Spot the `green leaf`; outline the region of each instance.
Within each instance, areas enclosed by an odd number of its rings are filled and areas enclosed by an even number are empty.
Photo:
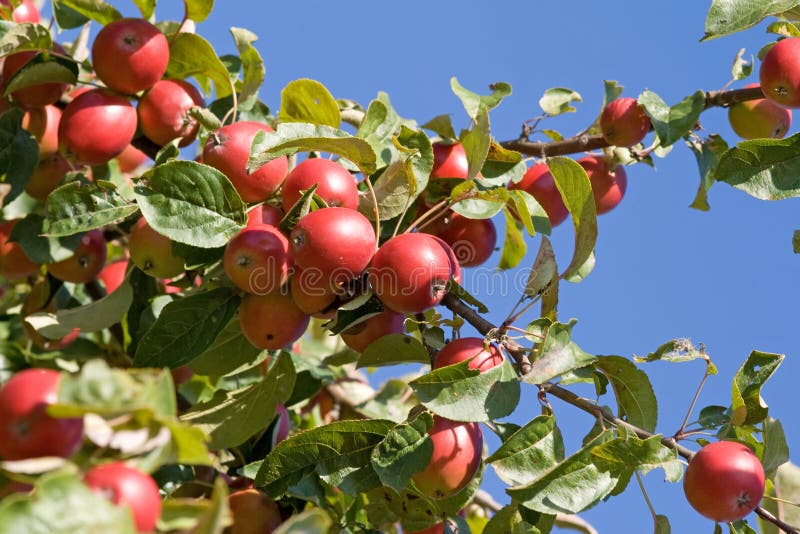
[[[219,58],[210,43],[202,37],[193,33],[180,32],[170,38],[170,58],[165,77],[173,79],[183,79],[194,76],[213,80],[216,97],[220,99],[231,94],[232,82],[228,70]]]
[[[540,534],[549,532],[549,529],[542,530],[526,522],[522,517],[518,508],[517,504],[510,504],[497,511],[491,518],[484,528],[483,534]],[[550,526],[552,529],[553,515],[542,515],[543,518],[550,518]]]
[[[520,385],[513,366],[507,361],[482,373],[467,367],[470,362],[466,361],[434,370],[408,383],[421,403],[427,408],[442,417],[456,421],[478,422],[502,418],[512,413],[518,404],[520,393]]]
[[[745,48],[740,49],[735,58],[732,67],[732,78],[735,80],[741,80],[749,77],[752,72],[754,63],[754,59],[752,55],[749,62],[744,59]]]
[[[223,532],[229,521],[230,513],[228,496],[229,494],[229,489],[223,477],[217,477],[214,481],[213,490],[209,505],[199,519],[197,523],[191,530],[192,534],[217,534]]]
[[[63,4],[61,0],[52,0],[53,17],[59,29],[64,30],[73,29],[82,26],[88,22],[89,18],[79,13],[73,9]]]
[[[244,337],[238,318],[232,318],[227,325],[216,337],[211,345],[191,362],[191,368],[196,374],[209,376],[213,379],[244,370],[260,362],[262,358],[258,357],[264,352],[255,347]]]
[[[5,183],[11,186],[10,190],[4,198],[3,203],[7,205],[21,194],[38,164],[38,144],[35,138],[28,132],[21,128],[21,124],[23,113],[21,109],[15,108],[0,115],[0,173]]]
[[[104,25],[119,19],[123,18],[122,14],[111,5],[101,0],[60,0],[62,4],[68,7],[90,19]]]
[[[644,474],[655,468],[660,468],[664,470],[667,482],[676,482],[680,480],[683,474],[683,466],[675,449],[668,447],[661,443],[661,436],[653,436],[643,440],[633,435],[615,438],[597,446],[591,452],[592,457],[599,461],[600,465],[614,472],[629,473],[640,469]]]
[[[56,83],[73,84],[77,81],[78,71],[78,65],[74,60],[52,55],[46,51],[38,54],[21,68],[6,82],[3,94],[7,95],[21,89],[46,83]]]
[[[671,534],[671,528],[670,523],[668,517],[657,513],[655,520],[655,534]]]
[[[488,313],[489,311],[488,307],[465,289],[454,280],[450,280],[448,284],[448,291],[466,303],[476,308],[479,313]]]
[[[357,367],[361,368],[368,367],[377,367],[407,363],[430,363],[430,356],[421,342],[414,337],[402,334],[390,334],[377,339],[366,348],[359,358]]]
[[[156,4],[156,0],[133,0],[135,4],[139,10],[141,14],[143,19],[150,19],[153,15]]]
[[[126,280],[111,294],[83,306],[58,310],[54,313],[35,313],[26,317],[24,321],[32,326],[35,330],[48,339],[59,339],[76,330],[84,333],[99,332],[121,321],[133,301],[133,289]]]
[[[533,236],[538,232],[549,235],[553,230],[546,212],[539,202],[530,194],[526,191],[522,190],[508,190],[509,200],[513,205],[516,210],[523,225],[529,235]]]
[[[116,187],[110,182],[99,180],[93,183],[87,184],[76,181],[65,184],[54,191],[48,196],[46,204],[46,235],[50,237],[57,237],[68,236],[93,229],[102,227],[125,218],[135,213],[138,209],[137,205],[126,201],[117,191]]]
[[[793,245],[793,252],[796,254],[800,253],[800,230],[795,230],[793,233],[792,243]]]
[[[398,151],[394,144],[394,139],[403,123],[402,119],[393,108],[387,95],[381,92],[376,99],[371,101],[355,136],[364,139],[371,145],[379,160],[381,166],[388,165],[397,159]]]
[[[698,423],[701,427],[709,429],[718,428],[729,423],[730,419],[730,411],[728,407],[712,405],[713,406],[707,406],[702,409],[698,417]]]
[[[763,435],[764,449],[761,461],[768,478],[772,479],[779,467],[790,460],[789,450],[783,426],[777,419],[767,417],[763,423]]]
[[[798,0],[713,0],[711,7],[708,12],[705,24],[705,34],[701,40],[707,40],[744,30],[757,24],[766,17],[788,10],[798,5]]]
[[[202,248],[214,248],[224,246],[246,223],[246,206],[226,176],[214,168],[191,161],[175,160],[155,167],[144,174],[141,179],[149,186],[137,185],[134,190],[139,207],[148,223],[154,230],[180,243]]]
[[[646,89],[638,98],[638,103],[644,106],[646,113],[651,119],[652,124],[658,138],[660,147],[665,148],[670,146],[690,132],[696,123],[705,105],[705,95],[704,91],[698,91],[687,97],[677,104],[670,107],[656,94]]]
[[[526,171],[527,167],[520,153],[506,149],[501,145],[494,141],[490,143],[487,155],[481,170],[481,175],[478,179],[479,182],[488,186],[505,186],[510,183],[515,183],[520,181]]]
[[[0,501],[0,534],[51,534],[55,533],[88,534],[95,532],[112,532],[116,534],[133,534],[137,532],[130,510],[126,507],[118,507],[104,496],[89,489],[83,482],[78,473],[57,472],[43,477],[36,481],[36,490],[31,493],[16,493]]]
[[[498,476],[509,486],[520,486],[533,482],[564,459],[564,446],[561,434],[552,415],[539,415],[508,438],[486,461],[491,464]]]
[[[421,126],[422,128],[433,131],[438,135],[443,138],[455,139],[456,135],[452,123],[450,115],[444,114],[435,117]]]
[[[389,431],[385,438],[373,449],[371,457],[371,464],[383,484],[400,492],[407,487],[413,475],[425,469],[430,461],[433,451],[433,442],[427,435],[433,424],[433,418],[428,412],[420,412],[417,416],[404,423],[398,425]]]
[[[783,360],[785,356],[757,351],[752,351],[748,358],[735,374],[732,387],[732,420],[734,425],[746,425],[755,424],[765,420],[768,414],[768,409],[761,396],[761,388],[777,369]]]
[[[214,4],[214,0],[184,0],[184,4],[186,9],[186,14],[188,18],[196,22],[202,22],[208,17],[212,10]]]
[[[653,433],[656,429],[658,410],[658,403],[647,373],[637,368],[634,363],[627,359],[619,356],[599,356],[595,363],[596,367],[602,371],[610,382],[614,390],[620,417],[632,424]]]
[[[50,33],[46,27],[40,24],[24,23],[19,24],[8,21],[0,21],[0,30],[3,34],[0,38],[0,56],[6,56],[18,51],[29,50],[50,50],[52,46],[53,41]]]
[[[576,275],[592,256],[597,237],[597,219],[595,202],[588,176],[582,166],[572,159],[564,157],[547,158],[548,167],[560,192],[566,206],[572,217],[575,230],[575,245],[572,259],[569,265],[561,275],[562,278],[568,279]]]
[[[241,59],[243,74],[243,83],[239,92],[239,104],[246,108],[257,100],[259,90],[265,78],[265,69],[263,60],[257,49],[252,44],[259,38],[253,33],[248,30],[236,27],[229,29],[233,37]]]
[[[568,88],[557,87],[546,90],[544,94],[539,101],[540,108],[548,115],[553,116],[568,112],[576,112],[575,108],[571,106],[571,102],[582,102],[582,98],[580,94]]]
[[[611,432],[606,430],[561,463],[545,472],[528,485],[510,488],[505,491],[517,502],[534,511],[546,514],[567,513],[578,513],[590,507],[611,494],[619,480],[619,474],[607,470],[595,464],[591,451],[608,438]]]
[[[785,139],[765,139],[744,141],[721,155],[714,175],[717,181],[725,182],[757,198],[764,200],[778,200],[800,196],[800,133]]]
[[[526,283],[525,291],[525,295],[531,298],[536,297],[550,287],[553,282],[557,283],[558,278],[557,267],[555,260],[555,255],[550,242],[546,236],[542,236],[542,241],[532,269]]]
[[[542,318],[531,323],[527,329],[529,336],[540,343],[536,357],[532,363],[531,371],[524,378],[525,383],[540,384],[557,377],[565,373],[591,364],[596,361],[596,357],[585,352],[573,342],[571,338],[573,326],[577,323],[577,319],[572,319],[566,324],[555,322]]]
[[[683,338],[678,338],[669,341],[661,345],[653,352],[644,357],[634,356],[633,360],[639,363],[655,361],[664,361],[678,363],[692,361],[698,359],[704,359],[708,361],[709,359],[703,349],[695,347],[689,339]]]
[[[771,494],[792,503],[800,502],[800,467],[788,461],[778,469],[774,479],[774,489]],[[793,506],[782,505],[772,499],[768,498],[762,501],[762,506],[777,516],[781,517],[787,524],[794,525],[800,524],[800,508]],[[759,522],[762,534],[779,534],[784,531],[779,530],[775,525],[764,520],[759,517]]]
[[[305,534],[328,534],[333,527],[333,521],[327,512],[320,508],[310,508],[298,514],[293,515],[281,524],[274,532],[274,534],[291,534],[301,532]]]
[[[325,86],[317,81],[309,79],[298,79],[287,84],[281,92],[281,105],[279,113],[279,117],[282,122],[296,122],[311,123],[317,125],[324,125],[334,128],[338,128],[341,122],[341,117],[338,105],[333,97]]]
[[[488,110],[483,110],[475,118],[475,123],[472,129],[465,134],[462,131],[461,142],[466,152],[468,163],[468,174],[467,179],[470,180],[478,176],[488,155],[491,142],[490,126]]]
[[[713,184],[717,167],[721,156],[729,149],[728,145],[722,137],[716,134],[712,134],[707,138],[701,141],[689,138],[685,141],[695,156],[698,166],[700,174],[700,182],[696,196],[690,207],[703,211],[708,211],[710,207],[707,200],[708,192]]]
[[[166,305],[157,319],[140,341],[134,357],[134,365],[141,367],[151,366],[176,368],[189,363],[209,347],[228,323],[238,308],[241,298],[229,288],[220,287],[173,301]]]
[[[458,81],[456,77],[451,77],[451,88],[461,101],[469,117],[476,120],[480,114],[485,113],[498,106],[503,99],[511,94],[512,90],[509,84],[502,82],[495,83],[490,86],[492,92],[490,95],[482,96],[463,87]]]
[[[498,265],[498,269],[503,270],[511,269],[517,266],[526,255],[527,249],[525,242],[517,221],[507,208],[503,210],[505,218],[505,236],[503,246],[501,250],[501,257]]]
[[[275,158],[285,155],[290,155],[300,151],[318,151],[340,155],[359,166],[366,174],[372,174],[377,170],[375,153],[367,141],[352,136],[346,132],[329,126],[300,123],[287,123],[278,125],[277,132],[261,132],[257,133],[252,145],[251,154],[247,166],[248,172],[252,172]]]
[[[74,251],[78,246],[82,236],[78,235],[64,238],[49,238],[43,235],[44,218],[40,215],[31,213],[15,224],[9,238],[10,242],[18,242],[31,260],[38,264],[52,263],[66,259],[74,255]]]
[[[278,444],[260,464],[255,480],[255,486],[264,488],[271,496],[276,497],[285,493],[289,487],[301,480],[304,475],[314,472],[329,483],[339,485],[341,490],[347,492],[359,487],[361,492],[381,484],[370,464],[371,450],[381,442],[395,425],[391,420],[345,420],[314,428],[292,436]]]
[[[253,435],[267,427],[275,417],[277,404],[284,403],[291,395],[295,382],[295,370],[290,357],[287,353],[281,353],[267,374],[262,380],[247,387],[230,392],[219,389],[209,401],[197,404],[182,416],[181,420],[203,430],[210,438],[209,448],[214,451],[239,446]]]

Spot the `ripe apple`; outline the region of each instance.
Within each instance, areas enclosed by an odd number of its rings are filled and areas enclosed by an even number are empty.
[[[47,456],[68,457],[75,453],[83,441],[83,418],[56,418],[46,414],[47,406],[57,402],[58,386],[62,375],[55,370],[45,369],[26,369],[15,374],[0,387],[0,456],[5,460],[19,460]]]
[[[244,335],[252,345],[263,350],[275,350],[285,347],[298,339],[302,336],[309,324],[309,317],[298,308],[290,296],[280,291],[277,291],[263,295],[246,294],[242,300],[239,310],[239,319],[242,331]]]
[[[642,141],[651,127],[650,119],[645,112],[644,107],[639,104],[636,99],[628,97],[621,97],[609,102],[603,110],[600,117],[599,124],[603,137],[609,144],[622,147],[629,147]]]
[[[23,0],[11,13],[11,20],[18,23],[28,22],[32,23],[36,23],[40,22],[40,13],[36,5],[35,0]],[[0,5],[10,7],[10,3],[9,0],[0,0]]]
[[[764,56],[759,73],[759,78],[764,96],[777,104],[785,107],[794,108],[800,107],[800,38],[790,37],[777,42]]]
[[[280,525],[282,521],[279,508],[276,503],[260,490],[251,488],[232,492],[227,498],[233,521],[226,531],[230,534],[269,534],[275,531]]]
[[[375,254],[368,272],[368,279],[376,295],[386,307],[400,313],[416,313],[424,311],[438,304],[445,295],[448,281],[454,273],[455,265],[447,251],[448,246],[433,236],[422,233],[407,233],[395,236],[383,244]]]
[[[66,174],[72,170],[72,166],[61,153],[56,152],[42,156],[24,188],[27,194],[40,201],[45,201],[48,195],[61,184]]]
[[[278,227],[284,216],[284,212],[279,207],[263,203],[255,206],[247,212],[247,226],[266,224],[272,225]]]
[[[155,26],[144,19],[132,18],[124,18],[109,23],[99,31],[92,46],[92,61],[96,76],[110,88],[125,94],[134,94],[152,87],[165,74],[169,59],[169,44],[163,33]]]
[[[192,143],[196,137],[199,129],[199,123],[189,115],[189,110],[194,107],[204,105],[203,97],[194,86],[184,80],[159,80],[140,98],[137,109],[138,124],[145,136],[159,146],[163,146],[176,138],[180,138],[179,147],[184,147]]]
[[[39,266],[32,261],[27,255],[19,243],[8,241],[13,228],[17,221],[13,220],[0,223],[0,275],[10,280],[17,280],[31,276],[39,270]]]
[[[778,105],[768,99],[758,99],[732,104],[728,110],[728,119],[735,133],[744,139],[769,138],[781,139],[785,136],[791,125],[792,111]],[[748,84],[746,88],[758,87],[758,84]]]
[[[729,441],[719,441],[708,444],[692,457],[684,474],[684,492],[689,503],[701,514],[717,522],[728,522],[742,519],[758,506],[764,494],[765,486],[765,473],[762,465],[757,456],[746,445]]]
[[[449,244],[439,237],[434,235],[430,236],[440,245],[447,255],[449,259],[451,268],[451,274],[450,279],[455,281],[456,283],[460,284],[462,280],[462,273],[460,264],[456,255],[452,248]]]
[[[162,503],[158,486],[151,476],[136,468],[118,461],[100,465],[89,469],[84,476],[84,481],[89,488],[105,497],[117,505],[127,506],[130,510],[136,526],[139,532],[152,532],[161,514]]]
[[[143,165],[149,159],[146,154],[132,145],[128,145],[116,158],[118,164],[121,172],[126,174],[131,173]]]
[[[547,213],[551,226],[555,227],[562,223],[568,216],[569,212],[557,187],[546,163],[541,163],[532,166],[528,169],[519,182],[509,184],[508,188],[514,190],[523,190],[532,195]]]
[[[369,220],[359,212],[352,209],[340,207],[321,208],[309,213],[300,219],[290,235],[291,252],[295,262],[301,269],[317,269],[330,284],[341,283],[356,277],[366,269],[375,252],[376,238],[373,227]]]
[[[94,228],[83,235],[73,256],[61,261],[47,265],[48,271],[54,277],[64,281],[76,283],[88,283],[96,278],[105,264],[107,252],[106,241],[102,231]]]
[[[108,294],[112,293],[114,291],[123,283],[128,265],[128,261],[124,259],[115,261],[104,266],[97,277],[104,285]]]
[[[131,142],[135,134],[137,126],[136,110],[127,99],[104,89],[95,89],[83,93],[69,103],[63,111],[58,132],[60,149],[79,162],[89,165],[99,165],[107,162],[122,152]]]
[[[486,262],[493,252],[496,244],[497,234],[495,226],[491,219],[470,219],[452,211],[438,222],[430,227],[430,232],[445,241],[453,251],[459,264],[463,267],[472,267],[480,265]]]
[[[627,177],[623,166],[618,165],[614,171],[610,170],[607,160],[601,156],[587,156],[576,161],[586,170],[590,180],[598,215],[609,212],[619,204],[624,196],[627,186]]]
[[[39,147],[39,157],[42,158],[58,151],[58,127],[62,113],[60,109],[53,105],[49,105],[39,108],[33,108],[27,111],[23,117],[22,124],[23,129],[29,131],[37,140]]]
[[[223,259],[223,265],[225,273],[237,287],[249,293],[264,294],[277,290],[287,281],[291,264],[289,253],[289,243],[285,236],[274,226],[266,224],[247,226],[234,236],[226,246]]]
[[[360,353],[364,351],[371,343],[384,336],[391,334],[402,334],[404,330],[406,316],[404,314],[395,312],[391,310],[385,310],[379,314],[369,318],[347,329],[340,334],[344,343],[353,350]]]
[[[465,360],[470,360],[468,367],[483,372],[493,368],[503,363],[504,357],[498,348],[494,344],[489,344],[488,351],[485,347],[483,338],[473,337],[467,337],[454,340],[443,347],[435,356],[433,368],[435,369],[455,364]]]
[[[248,175],[246,168],[252,142],[258,131],[273,132],[272,128],[266,124],[249,121],[243,121],[224,126],[210,135],[205,143],[202,155],[202,162],[219,170],[228,177],[245,202],[259,202],[274,194],[283,182],[288,171],[288,161],[285,155],[272,160]]]
[[[68,88],[68,84],[53,82],[47,82],[21,88],[11,93],[12,100],[20,106],[27,109],[41,107],[56,103]],[[49,54],[49,51],[27,50],[6,56],[2,68],[2,79],[7,83],[19,71],[40,54]],[[52,53],[65,54],[65,49],[54,42]]]
[[[275,428],[274,437],[272,445],[273,447],[287,438],[290,431],[290,416],[284,404],[278,404],[276,407],[276,418],[277,422]]]
[[[305,270],[295,268],[294,273],[290,280],[290,294],[297,307],[307,315],[322,317],[331,317],[336,311],[324,312],[333,304],[337,297],[338,286],[331,284],[328,277],[324,276],[322,272],[317,269],[309,269]]]
[[[468,175],[468,162],[465,150],[462,144],[458,142],[451,143],[435,142],[433,145],[434,161],[432,170],[430,174],[430,179],[439,178],[459,178],[466,179]]]
[[[132,262],[145,273],[156,278],[172,278],[184,273],[184,258],[174,255],[171,239],[153,230],[142,216],[131,228],[129,239],[129,251]]]
[[[430,462],[424,470],[413,475],[411,480],[424,495],[434,499],[441,499],[454,495],[464,488],[475,475],[480,465],[483,443],[483,437],[479,424],[453,421],[434,415],[434,424],[428,433],[434,445]]]
[[[312,158],[305,160],[296,166],[286,177],[281,189],[281,198],[284,211],[289,211],[294,204],[301,198],[303,192],[311,188],[314,184],[318,184],[315,194],[322,198],[331,207],[343,207],[357,210],[358,204],[358,190],[354,179],[350,172],[336,162],[322,158]]]

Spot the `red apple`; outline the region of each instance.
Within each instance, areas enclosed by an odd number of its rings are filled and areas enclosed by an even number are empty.
[[[758,99],[732,104],[728,110],[728,119],[735,133],[744,139],[769,138],[783,138],[790,128],[792,115],[791,110],[778,105],[767,99]],[[746,88],[758,87],[758,84],[748,84]]]
[[[277,443],[284,441],[288,437],[290,430],[290,417],[286,407],[282,404],[278,404],[276,407],[276,422],[273,442],[272,446],[274,447]]]
[[[68,84],[53,82],[47,82],[21,88],[12,92],[11,96],[15,103],[24,108],[39,108],[57,102],[68,88]],[[7,83],[19,71],[40,54],[49,54],[49,51],[27,50],[6,56],[2,68],[2,79]],[[64,48],[54,42],[53,52],[60,54],[65,54]]]
[[[636,99],[628,97],[621,97],[609,102],[603,110],[600,117],[599,124],[603,137],[609,144],[622,147],[632,146],[642,141],[651,127],[650,119],[645,112],[644,107],[639,104]]]
[[[41,157],[33,173],[25,186],[26,193],[32,197],[40,201],[45,201],[48,195],[61,184],[66,174],[72,170],[72,166],[61,153],[54,152]]]
[[[456,422],[434,415],[434,423],[429,432],[433,445],[433,452],[430,462],[424,470],[413,475],[412,479],[417,488],[425,495],[434,499],[440,499],[452,496],[464,488],[474,477],[480,465],[483,445],[483,438],[480,426],[476,423]]]
[[[248,211],[247,216],[248,217],[247,226],[266,224],[278,227],[284,216],[284,212],[278,207],[263,203],[255,206]]]
[[[391,310],[385,310],[379,314],[369,318],[347,329],[340,334],[342,339],[346,345],[355,351],[361,353],[373,342],[389,334],[401,334],[404,332],[405,320],[405,314],[395,312]]]
[[[167,237],[153,230],[142,216],[132,227],[129,238],[129,251],[132,262],[145,273],[156,278],[172,278],[184,273],[184,258],[178,256],[173,252],[172,241]]]
[[[121,93],[134,94],[149,88],[159,81],[166,71],[169,60],[169,44],[163,33],[155,26],[144,19],[124,18],[109,23],[99,31],[92,46],[92,62],[96,76],[109,87]]]
[[[730,522],[744,518],[758,506],[764,494],[765,488],[765,473],[762,465],[758,458],[749,448],[739,443],[728,441],[721,441],[708,444],[692,457],[684,474],[684,492],[689,503],[701,514],[717,522]]]
[[[437,236],[447,243],[453,251],[459,264],[463,267],[472,267],[480,265],[486,262],[494,251],[497,238],[496,228],[491,219],[471,219],[454,212],[450,212],[440,221],[429,228],[429,232]]]
[[[623,166],[619,165],[612,172],[606,159],[601,156],[587,156],[576,161],[586,170],[590,180],[595,201],[598,215],[609,212],[619,204],[624,196],[627,186],[627,177]]]
[[[14,22],[21,23],[25,22],[36,23],[40,23],[40,12],[36,5],[35,0],[24,0],[16,7],[15,7],[11,13],[11,18]],[[10,6],[9,0],[0,0],[0,5],[5,6]]]
[[[455,267],[447,251],[449,247],[430,235],[422,233],[399,234],[386,242],[377,250],[369,269],[368,279],[376,295],[386,307],[400,313],[416,313],[424,311],[438,304],[446,293],[447,284],[454,272]]]
[[[149,159],[147,155],[132,145],[128,145],[116,158],[117,162],[122,173],[131,173],[146,163]]]
[[[282,522],[280,511],[276,503],[260,490],[250,488],[233,492],[227,498],[233,521],[226,531],[230,534],[269,534],[275,531]]]
[[[321,158],[312,158],[305,160],[296,166],[286,177],[281,189],[281,197],[283,209],[287,212],[301,197],[303,192],[311,188],[315,184],[319,185],[314,193],[321,198],[331,207],[341,207],[357,209],[358,205],[358,191],[354,178],[344,167],[333,161]]]
[[[99,165],[107,162],[122,152],[131,142],[135,134],[137,126],[136,110],[125,98],[103,89],[94,89],[81,94],[67,105],[63,112],[59,126],[58,136],[61,149],[75,160],[88,165]]]
[[[228,177],[245,202],[259,202],[274,194],[283,182],[288,171],[288,162],[286,157],[278,157],[248,175],[246,165],[249,157],[251,145],[256,133],[260,131],[271,132],[272,128],[265,124],[249,121],[243,121],[221,127],[209,136],[203,149],[202,162],[219,170]]]
[[[430,174],[430,179],[439,178],[459,178],[466,179],[468,176],[468,162],[465,150],[462,144],[458,142],[451,143],[433,142],[434,161],[432,170]]]
[[[39,145],[39,157],[42,158],[58,151],[58,127],[62,112],[59,108],[53,105],[48,105],[41,108],[33,108],[27,111],[23,117],[22,123],[22,127],[31,133],[36,139]]]
[[[108,294],[113,292],[123,283],[128,265],[128,261],[123,259],[115,261],[104,266],[97,277],[104,285]]]
[[[794,108],[800,107],[800,38],[790,37],[777,42],[765,55],[762,61],[759,74],[760,83],[764,96],[777,104],[785,107]]]
[[[223,259],[223,265],[225,273],[237,287],[249,293],[264,294],[277,290],[287,282],[291,261],[289,254],[289,243],[285,236],[275,226],[264,224],[246,227],[234,236],[226,246]]]
[[[68,457],[75,453],[83,441],[83,418],[56,418],[47,414],[47,406],[57,402],[58,387],[61,375],[58,371],[47,369],[27,369],[14,374],[0,389],[0,456],[5,460],[18,460],[48,456]]]
[[[307,315],[326,317],[332,316],[335,311],[325,312],[333,304],[337,297],[338,286],[332,285],[327,277],[317,269],[304,270],[295,268],[294,273],[290,280],[290,294],[297,307]]]
[[[84,481],[89,488],[107,498],[116,505],[125,506],[130,509],[135,524],[139,532],[150,532],[154,530],[161,514],[162,504],[158,486],[151,476],[136,468],[129,466],[122,462],[113,462],[93,467],[84,474]]]
[[[487,350],[484,344],[484,339],[475,337],[465,337],[452,341],[439,350],[435,357],[433,368],[435,369],[455,364],[465,360],[470,360],[468,367],[483,372],[493,368],[503,363],[504,357],[498,348],[494,345],[490,343]]]
[[[246,294],[242,300],[239,310],[239,319],[242,331],[244,335],[252,345],[263,350],[276,350],[291,344],[302,336],[309,323],[309,317],[297,307],[290,296],[279,291],[262,295]]]
[[[48,271],[52,276],[64,281],[76,283],[88,283],[96,278],[105,264],[107,251],[105,238],[102,231],[98,229],[92,229],[82,236],[80,243],[73,256],[61,261],[47,265]]]
[[[27,255],[19,243],[15,242],[9,242],[8,239],[17,221],[13,220],[0,223],[0,274],[4,277],[10,280],[17,280],[31,276],[39,270],[39,266],[32,261]]]
[[[176,138],[180,138],[179,146],[184,147],[192,143],[196,137],[199,129],[199,123],[189,115],[189,110],[194,107],[204,105],[203,98],[199,91],[192,85],[182,80],[160,80],[142,96],[138,103],[137,112],[139,126],[146,137],[153,141],[157,146],[163,146]]]
[[[540,163],[532,166],[528,169],[521,180],[516,183],[509,184],[509,189],[524,190],[533,196],[546,212],[550,221],[552,227],[558,226],[567,218],[569,212],[550,172],[548,166],[544,163]]]

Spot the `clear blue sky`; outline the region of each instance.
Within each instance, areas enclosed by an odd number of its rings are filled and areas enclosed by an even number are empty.
[[[386,91],[400,114],[423,122],[441,113],[451,113],[457,129],[468,124],[463,108],[449,88],[449,78],[455,75],[464,86],[481,93],[490,82],[509,81],[515,92],[490,116],[497,139],[517,137],[522,121],[540,113],[537,102],[545,89],[563,85],[584,96],[577,113],[554,119],[545,126],[569,135],[584,128],[600,110],[603,79],[615,79],[625,86],[625,95],[635,97],[647,87],[671,104],[699,89],[720,89],[729,81],[732,60],[741,47],[750,55],[772,39],[762,25],[747,32],[700,44],[708,1],[636,2],[630,0],[557,2],[437,2],[414,0],[403,2],[258,1],[219,1],[211,17],[197,28],[223,54],[234,50],[228,27],[246,27],[260,36],[257,46],[266,62],[267,77],[261,98],[276,110],[282,86],[302,76],[319,80],[338,98],[351,98],[365,105],[380,91]],[[790,447],[800,439],[800,425],[793,385],[800,373],[797,317],[800,289],[794,281],[800,260],[791,250],[792,231],[800,227],[795,200],[770,203],[756,200],[721,183],[711,189],[709,213],[688,209],[698,185],[698,173],[693,155],[679,142],[672,153],[653,169],[641,165],[628,169],[629,189],[618,209],[601,218],[596,268],[586,281],[575,286],[562,284],[559,319],[579,318],[573,334],[584,350],[594,354],[645,354],[670,338],[685,337],[704,344],[720,370],[703,391],[699,406],[730,403],[730,380],[752,349],[788,354],[783,366],[763,392],[773,415],[783,421]],[[672,434],[678,427],[703,370],[701,362],[677,365],[653,364],[649,368],[660,403],[659,431]],[[651,532],[650,515],[634,481],[626,493],[584,514],[602,532]],[[711,532],[714,525],[694,512],[684,500],[681,485],[664,483],[661,470],[646,475],[645,484],[658,512],[669,516],[674,532]],[[554,398],[552,402],[571,451],[594,421]],[[720,132],[731,144],[736,141],[722,109],[705,112],[701,118],[705,133]],[[491,320],[501,321],[511,300],[480,288],[470,288],[492,308]],[[562,224],[553,237],[559,263],[568,264],[572,245],[571,228]],[[513,419],[526,422],[539,410],[534,397],[527,395]],[[501,502],[508,499],[489,468],[485,485]],[[157,18],[175,18],[179,2],[164,2],[157,10]]]

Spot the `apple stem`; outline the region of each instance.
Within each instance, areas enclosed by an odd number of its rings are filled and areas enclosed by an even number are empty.
[[[655,525],[657,525],[657,515],[653,505],[644,485],[640,473],[637,469],[634,473],[639,487],[649,510],[652,517]]]
[[[691,401],[685,417],[684,418],[681,426],[674,436],[677,440],[681,436],[686,435],[685,431],[690,417],[699,398],[700,393],[706,381],[710,375],[711,365],[711,360],[705,355],[706,368],[700,383]],[[704,348],[702,346],[700,349],[705,356]]]

